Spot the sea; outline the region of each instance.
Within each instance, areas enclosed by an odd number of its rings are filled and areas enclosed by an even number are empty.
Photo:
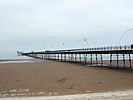
[[[35,59],[30,57],[24,56],[20,56],[16,53],[0,53],[0,64],[7,63],[20,63],[25,62],[23,63],[27,62],[31,62]]]

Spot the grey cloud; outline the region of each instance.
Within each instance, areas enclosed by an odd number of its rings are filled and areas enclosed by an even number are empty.
[[[65,41],[66,47],[73,47],[74,42],[78,41],[82,42],[84,42],[80,40],[86,38],[90,41],[94,41],[95,42],[90,42],[89,46],[110,45],[118,44],[119,37],[121,36],[123,32],[127,30],[128,28],[133,27],[133,17],[132,19],[133,13],[132,11],[133,7],[133,1],[131,0],[75,0],[1,0],[0,3],[0,36],[1,34],[0,41],[0,45],[2,45],[2,49],[6,48],[13,49],[19,48],[20,44],[21,44],[23,48],[21,49],[26,49],[30,47],[34,49],[38,48],[42,45],[48,45],[50,46],[45,46],[49,49],[51,44],[55,45],[64,43]],[[132,36],[132,32],[131,32],[122,40],[126,41],[123,43],[129,43],[133,42],[130,37]],[[82,47],[81,43],[79,43],[79,47]],[[6,44],[7,46],[3,46],[3,44]],[[72,43],[70,42],[66,42],[68,41],[72,41]],[[14,45],[12,46],[8,46],[9,45]],[[30,41],[33,40],[33,42]],[[57,46],[54,47],[57,48]],[[47,42],[46,44],[44,43]]]

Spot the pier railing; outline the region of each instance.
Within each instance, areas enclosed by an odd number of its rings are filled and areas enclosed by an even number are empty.
[[[66,51],[72,51],[70,52],[75,51],[96,51],[109,50],[126,50],[131,49],[131,46],[129,45],[120,46],[122,45],[118,46],[111,46],[103,47],[91,48],[87,48],[75,49],[61,50],[54,50],[54,52],[57,51],[62,52],[66,52],[64,51],[68,52]]]

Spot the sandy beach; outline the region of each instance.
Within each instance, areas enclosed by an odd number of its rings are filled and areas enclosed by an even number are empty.
[[[131,90],[133,89],[133,75],[132,71],[113,69],[105,68],[93,67],[89,67],[77,64],[67,63],[63,62],[45,61],[34,61],[36,62],[20,63],[16,63],[0,64],[0,97],[4,97],[33,96],[46,96],[67,95],[78,94],[91,93],[95,93],[112,91]]]

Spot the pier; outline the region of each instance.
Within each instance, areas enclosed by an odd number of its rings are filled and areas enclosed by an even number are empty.
[[[106,47],[90,48],[76,49],[60,50],[44,51],[38,52],[34,52],[22,53],[22,55],[31,57],[39,59],[53,60],[63,62],[78,63],[83,64],[87,66],[93,67],[94,66],[99,67],[103,67],[116,68],[133,69],[132,63],[133,57],[133,51],[132,46],[128,46],[126,45],[124,46],[114,46]]]

